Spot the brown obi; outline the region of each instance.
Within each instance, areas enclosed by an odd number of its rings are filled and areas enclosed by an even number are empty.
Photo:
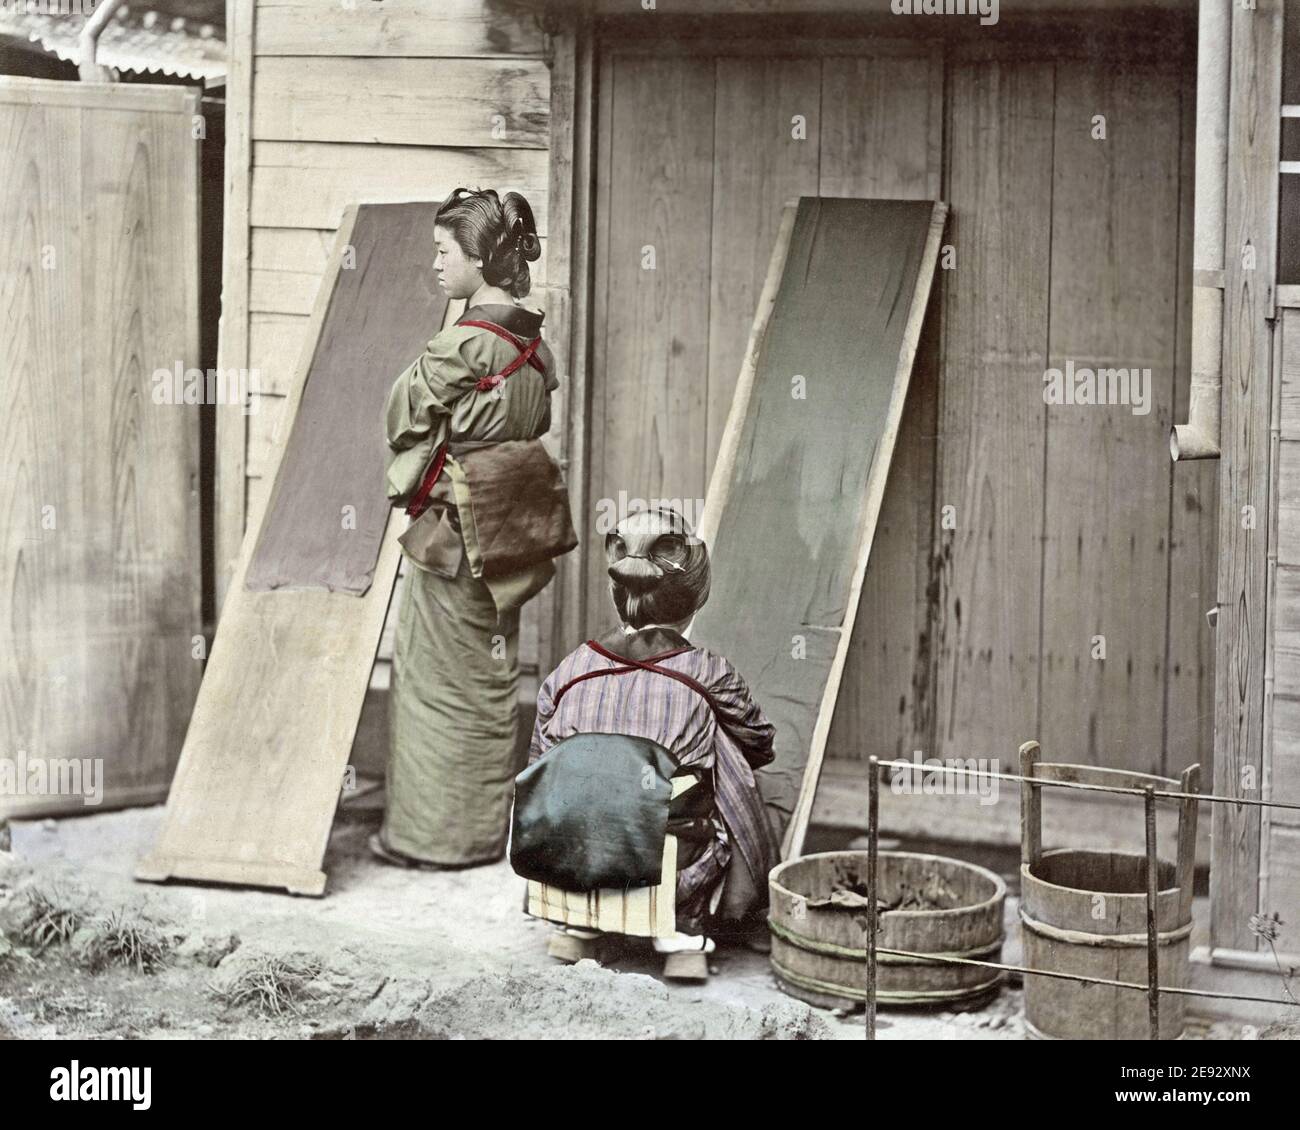
[[[504,577],[571,551],[579,543],[572,522],[568,496],[561,471],[539,439],[505,441],[486,445],[450,443],[448,452],[460,462],[466,478],[483,578]]]
[[[456,576],[462,554],[468,550],[472,574],[483,579],[506,577],[547,561],[577,547],[567,493],[559,467],[539,439],[496,442],[451,442],[447,451],[463,478],[464,496],[460,496],[450,468],[442,473],[429,496],[427,509],[399,539],[405,551],[422,567],[451,579]],[[468,501],[468,515],[461,513]]]

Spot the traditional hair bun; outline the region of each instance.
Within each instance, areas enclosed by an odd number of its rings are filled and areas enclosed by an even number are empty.
[[[540,258],[541,248],[531,207],[523,196],[515,192],[508,192],[502,200],[494,190],[476,190],[457,188],[439,208],[436,222],[451,229],[457,241],[467,256],[483,259],[483,279],[489,284],[508,290],[516,299],[526,296],[532,287],[527,263]]]

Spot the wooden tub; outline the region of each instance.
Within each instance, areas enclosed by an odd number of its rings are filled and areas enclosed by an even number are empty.
[[[1037,863],[1021,867],[1022,919],[1025,963],[1028,967],[1140,984],[1147,982],[1146,857],[1141,854],[1062,849],[1043,852]],[[1025,975],[1025,1020],[1030,1033],[1035,1038],[1142,1040],[1149,1039],[1148,998],[1144,991]],[[1158,863],[1157,924],[1159,984],[1168,987],[1188,987],[1189,951],[1192,922],[1189,899],[1183,899],[1173,862]],[[1183,1033],[1185,997],[1165,993],[1160,1003],[1160,1039],[1176,1039]]]
[[[859,900],[865,892],[867,853],[860,850],[814,854],[781,864],[770,874],[772,965],[780,986],[789,994],[821,1007],[844,1007],[865,1001],[868,910]],[[1000,961],[1006,884],[992,871],[951,858],[910,852],[879,852],[878,859],[879,898],[891,906],[910,893],[923,892],[936,909],[907,908],[881,912],[877,948]],[[1002,980],[1001,972],[976,966],[922,964],[918,959],[878,954],[878,1002],[882,1005],[908,1006],[970,1002],[996,995]],[[849,906],[829,903],[833,891],[849,892]]]

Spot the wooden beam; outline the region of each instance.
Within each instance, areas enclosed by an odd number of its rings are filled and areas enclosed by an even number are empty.
[[[1222,451],[1220,490],[1214,793],[1260,798],[1264,772],[1263,732],[1266,587],[1269,500],[1270,324],[1275,276],[1283,0],[1258,0],[1256,8],[1233,7],[1226,223]],[[1259,945],[1249,930],[1249,917],[1259,909],[1260,809],[1216,804],[1213,819],[1211,885],[1211,946],[1249,950]]]
[[[318,0],[260,0],[254,50],[258,55],[307,56],[494,57],[540,54],[542,36],[532,6],[515,0],[436,0],[387,0],[383,2],[323,3]]]
[[[592,311],[593,213],[596,141],[597,67],[595,37],[589,21],[584,17],[571,25],[574,42],[572,124],[553,119],[552,156],[558,140],[571,137],[572,163],[568,178],[571,193],[568,224],[570,306],[565,437],[563,460],[579,547],[560,563],[555,599],[554,630],[558,654],[578,643],[586,620],[584,556],[588,547],[589,499],[589,445],[592,383],[590,373]]]
[[[217,366],[222,370],[248,369],[251,153],[252,46],[256,0],[228,0],[229,67],[227,81],[222,293]],[[242,404],[217,405],[214,471],[214,533],[216,608],[219,613],[240,553],[245,521],[245,453],[246,419]]]

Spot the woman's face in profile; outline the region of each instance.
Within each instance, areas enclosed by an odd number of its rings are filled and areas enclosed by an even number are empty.
[[[448,228],[436,225],[434,231],[436,252],[434,262],[434,268],[439,284],[451,299],[468,299],[479,289],[483,282],[481,265],[476,265],[477,261],[469,259]]]

